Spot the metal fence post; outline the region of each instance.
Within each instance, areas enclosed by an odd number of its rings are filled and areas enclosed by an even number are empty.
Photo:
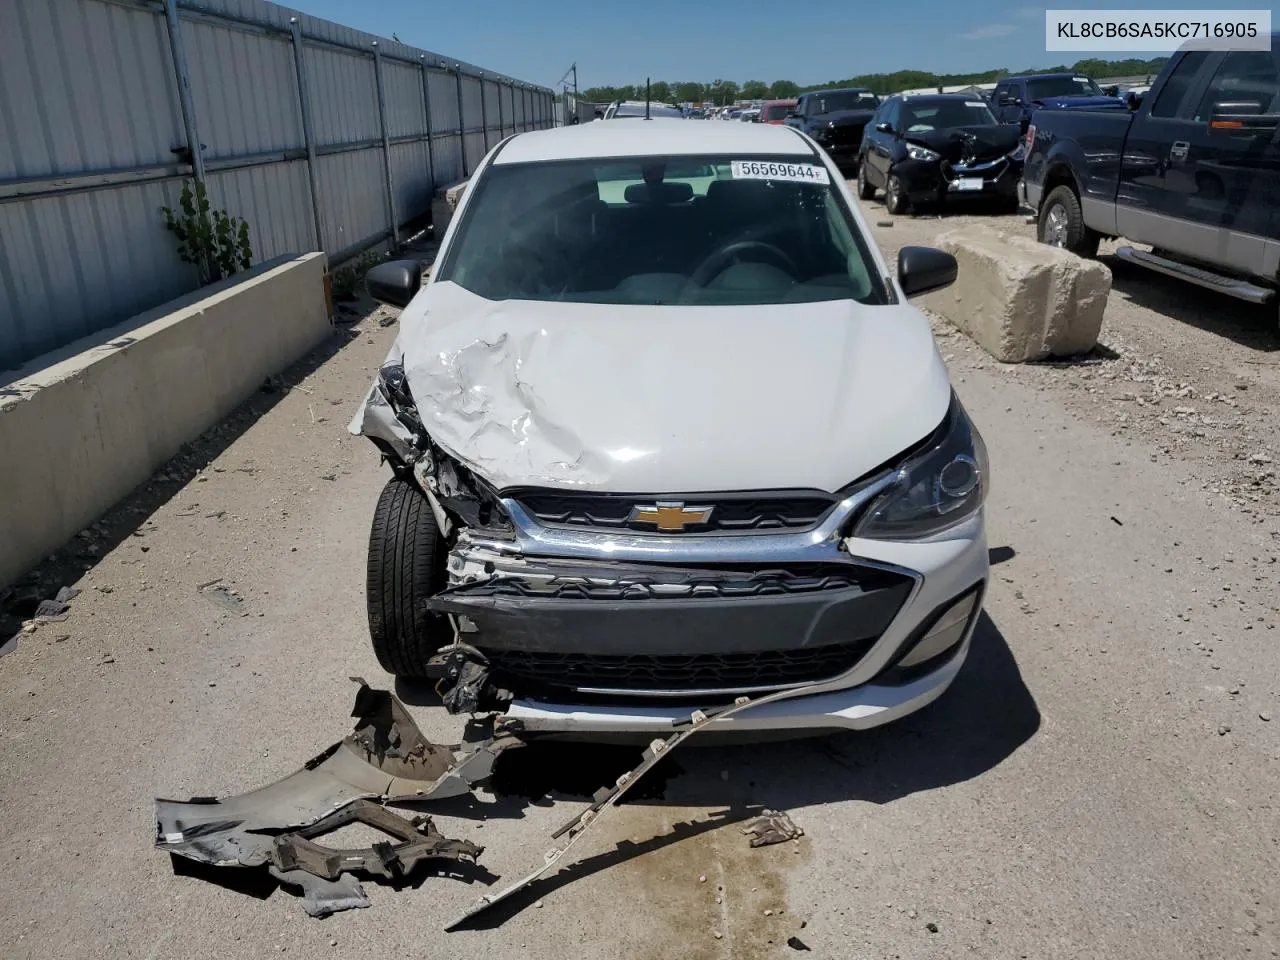
[[[307,154],[307,171],[312,205],[316,247],[322,252],[325,248],[317,176],[317,162],[309,96],[306,82],[301,31],[297,17],[290,17],[290,29],[298,89],[305,149]]]
[[[422,72],[422,82],[424,102],[424,111],[426,131],[426,137],[431,183],[431,192],[433,196],[436,186],[436,170],[434,158],[430,96],[429,74],[425,59],[425,53],[420,57]]]
[[[463,81],[460,64],[455,63],[455,73],[457,85],[459,139],[461,166],[462,174],[464,178],[468,177],[466,150],[464,111]],[[483,87],[481,93],[483,97]]]
[[[503,102],[504,98],[503,84],[500,78],[497,85],[498,103],[498,128],[499,134],[498,138],[500,142],[505,135],[504,114]]]
[[[178,89],[180,105],[195,180],[203,185],[205,179],[205,170],[187,63],[176,0],[164,0],[170,46]]]
[[[480,97],[482,128],[484,147],[484,152],[487,154],[489,150],[489,131],[487,117],[486,88],[483,70],[479,73],[480,89]]]
[[[396,206],[390,152],[390,145],[386,113],[381,54],[377,40],[372,42],[374,58],[375,75],[386,184],[387,206],[390,221],[393,246],[399,247],[398,216]]]

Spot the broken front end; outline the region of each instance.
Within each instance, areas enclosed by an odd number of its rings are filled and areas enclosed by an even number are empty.
[[[369,617],[374,646],[384,667],[397,675],[438,678],[446,706],[455,712],[502,710],[529,730],[618,733],[662,731],[694,706],[713,706],[772,691],[805,688],[808,693],[754,710],[733,724],[741,728],[833,729],[871,727],[916,710],[942,693],[960,668],[978,617],[988,568],[981,514],[987,464],[981,441],[955,398],[941,426],[893,463],[837,493],[807,490],[637,495],[537,486],[495,487],[432,440],[410,392],[401,361],[393,352],[351,428],[377,444],[395,473],[379,501],[370,542]]]

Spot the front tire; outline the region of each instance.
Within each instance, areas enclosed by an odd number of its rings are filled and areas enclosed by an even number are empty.
[[[374,651],[382,668],[397,676],[408,678],[422,677],[429,658],[453,639],[453,628],[447,617],[425,609],[426,600],[445,587],[447,550],[431,507],[423,492],[407,478],[395,476],[385,484],[375,508],[368,548],[366,594],[369,628]]]
[[[874,200],[877,191],[875,186],[869,183],[866,173],[866,167],[865,158],[859,162],[857,173],[857,185],[859,198],[863,200]]]
[[[900,179],[896,175],[891,173],[887,179],[885,195],[885,205],[888,213],[894,215],[905,214],[908,204]]]
[[[1053,189],[1044,200],[1041,206],[1038,219],[1037,235],[1040,242],[1067,250],[1079,256],[1089,258],[1096,256],[1101,236],[1085,225],[1079,200],[1071,186],[1063,185]]]

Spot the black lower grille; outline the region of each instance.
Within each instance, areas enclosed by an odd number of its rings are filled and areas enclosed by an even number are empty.
[[[507,650],[486,652],[496,674],[556,687],[638,691],[666,691],[725,690],[793,685],[834,677],[852,668],[870,647],[869,642],[740,654],[656,655],[598,655]]]
[[[835,146],[856,146],[861,144],[864,135],[865,123],[849,123],[835,126],[830,132],[829,141]]]

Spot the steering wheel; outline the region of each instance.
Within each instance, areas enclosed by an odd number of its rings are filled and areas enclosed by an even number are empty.
[[[763,255],[762,259],[779,267],[794,278],[797,269],[795,263],[783,250],[772,244],[759,240],[741,240],[730,242],[711,252],[692,273],[689,281],[704,287],[730,266],[742,261],[743,255],[750,251]]]

